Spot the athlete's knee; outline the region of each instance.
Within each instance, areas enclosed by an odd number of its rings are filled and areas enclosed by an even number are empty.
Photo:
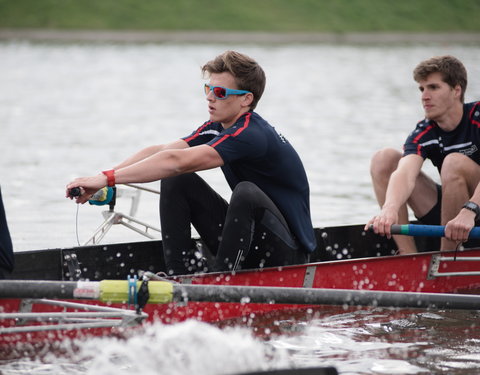
[[[376,152],[373,156],[371,160],[370,169],[371,176],[375,179],[384,177],[389,178],[391,174],[395,171],[402,156],[402,155],[398,150],[391,148],[385,148]]]
[[[451,153],[446,156],[443,161],[441,171],[441,176],[445,175],[446,177],[449,175],[464,175],[468,173],[473,169],[471,168],[476,168],[479,166],[475,162],[465,155],[460,153]]]
[[[460,153],[451,153],[446,156],[443,162],[440,175],[441,177],[442,185],[454,184],[458,184],[467,181],[473,177],[474,175],[478,175],[478,171],[480,168],[476,163],[467,156]]]
[[[443,162],[440,175],[443,188],[446,189],[451,188],[456,190],[463,189],[468,189],[471,195],[476,188],[480,180],[480,166],[474,161],[467,156],[459,153],[452,153],[447,155]]]
[[[243,181],[236,185],[232,193],[231,198],[229,204],[229,212],[235,213],[235,215],[244,215],[249,216],[253,215],[256,209],[260,206],[264,207],[265,203],[265,194],[258,186],[251,182]]]
[[[231,201],[235,201],[239,200],[244,201],[251,201],[255,199],[261,191],[259,187],[255,184],[251,182],[247,181],[242,181],[236,185],[232,193]]]

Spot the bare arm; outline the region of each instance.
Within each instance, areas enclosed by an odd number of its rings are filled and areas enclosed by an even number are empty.
[[[166,148],[143,158],[139,157],[139,161],[135,162],[133,157],[120,164],[120,168],[115,169],[115,177],[116,183],[138,183],[154,181],[173,176],[191,172],[215,168],[223,165],[223,160],[215,149],[207,145],[202,145],[193,147],[189,147],[184,141],[180,141],[185,144],[186,148]],[[67,197],[71,188],[78,187],[82,187],[86,193],[77,198],[77,203],[84,203],[98,190],[106,186],[107,182],[106,176],[101,173],[95,176],[78,178],[67,185]],[[128,165],[121,167],[122,163]]]
[[[442,207],[442,224],[445,225],[445,235],[446,239],[454,242],[449,242],[444,239],[442,241],[442,250],[456,248],[458,241],[465,242],[468,238],[470,232],[476,223],[476,213],[463,207],[464,202],[470,201],[478,205],[480,204],[480,168],[477,163],[467,157],[461,156],[457,156],[458,161],[455,167],[450,166],[450,168],[456,168],[455,174],[462,177],[453,182],[448,180],[443,184]]]
[[[223,165],[223,160],[215,149],[207,145],[202,145],[183,149],[169,149],[161,151],[132,165],[116,170],[115,175],[117,183],[142,182],[150,182],[177,175],[203,170],[215,168]]]
[[[370,220],[365,227],[367,230],[372,224],[375,233],[383,235],[391,236],[391,225],[398,222],[398,213],[400,209],[407,201],[413,192],[417,178],[421,170],[424,160],[421,156],[412,154],[401,158],[397,168],[391,175],[386,193],[386,197],[385,202],[379,214]]]
[[[115,170],[131,165],[147,158],[161,151],[169,149],[181,149],[189,147],[187,143],[183,140],[180,139],[173,142],[166,144],[156,145],[150,146],[141,150],[114,167]]]
[[[398,211],[401,206],[407,202],[413,191],[418,176],[424,161],[422,157],[417,155],[411,154],[400,159],[396,172],[392,173],[386,194],[386,201],[382,208],[389,208]]]
[[[446,239],[450,240],[455,242],[455,244],[447,244],[445,248],[442,247],[443,250],[455,248],[458,242],[465,242],[468,240],[469,234],[472,229],[475,225],[476,214],[472,211],[464,208],[461,208],[457,215],[452,219],[445,224],[445,235]],[[480,202],[480,190],[478,185],[473,195],[469,200],[475,203]]]

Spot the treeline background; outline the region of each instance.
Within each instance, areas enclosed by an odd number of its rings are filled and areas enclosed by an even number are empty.
[[[245,0],[239,1],[223,0],[219,1],[203,0],[0,0],[0,28],[82,29],[95,30],[158,30],[173,31],[177,30],[297,32],[443,32],[480,32],[480,0]]]

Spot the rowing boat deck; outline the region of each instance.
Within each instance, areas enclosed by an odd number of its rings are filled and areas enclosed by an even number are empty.
[[[139,270],[155,272],[165,271],[162,244],[160,240],[152,240],[139,242],[87,246],[68,248],[59,248],[44,250],[26,251],[15,254],[16,267],[10,278],[15,279],[44,280],[71,280],[86,279],[91,280],[114,279],[125,279],[136,274]],[[363,231],[363,225],[353,225],[323,228],[315,228],[318,247],[311,255],[310,262],[319,262],[393,255],[396,250],[395,243],[391,240]],[[417,238],[420,250],[428,250],[435,249],[434,239],[424,238]],[[200,244],[200,240],[192,240],[192,248],[196,248]]]

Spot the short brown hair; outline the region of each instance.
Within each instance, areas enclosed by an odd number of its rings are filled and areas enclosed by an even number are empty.
[[[453,88],[460,84],[461,90],[461,102],[464,103],[464,97],[467,85],[467,72],[462,62],[453,56],[447,55],[443,56],[439,56],[428,59],[418,64],[413,73],[413,76],[416,82],[427,79],[430,74],[438,72],[442,74],[443,81]]]
[[[215,73],[222,73],[227,72],[233,75],[238,86],[238,89],[252,92],[254,98],[250,107],[251,110],[254,110],[264,91],[266,80],[265,74],[263,70],[257,62],[251,58],[245,55],[235,51],[226,51],[207,63],[202,68],[203,75]]]

